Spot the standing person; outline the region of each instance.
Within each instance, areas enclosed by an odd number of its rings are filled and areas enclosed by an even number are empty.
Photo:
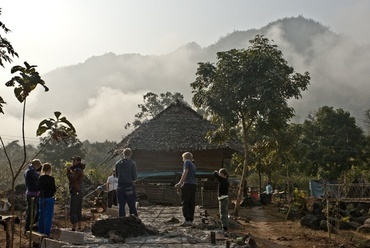
[[[123,158],[116,163],[115,168],[116,175],[118,179],[117,195],[119,208],[119,217],[125,216],[125,206],[127,202],[129,209],[130,215],[138,216],[136,206],[136,193],[135,189],[134,182],[137,178],[137,173],[136,164],[131,158],[132,154],[132,150],[130,148],[126,148],[123,152]]]
[[[56,190],[55,180],[51,173],[52,169],[50,163],[44,163],[42,166],[41,175],[38,182],[38,189],[40,193],[39,202],[39,211],[38,228],[38,232],[43,234],[50,235],[52,221],[54,213],[54,207],[55,201],[54,197]]]
[[[107,179],[106,185],[106,189],[108,193],[108,208],[110,208],[113,206],[111,205],[117,206],[117,196],[116,192],[118,184],[118,179],[116,176],[115,169],[113,169],[112,174]]]
[[[183,167],[183,172],[179,182],[175,186],[175,188],[181,188],[182,211],[184,216],[185,220],[182,226],[192,226],[194,219],[195,206],[196,186],[196,167],[193,162],[193,156],[190,152],[186,152],[182,154],[182,158],[184,162]]]
[[[26,232],[31,230],[31,226],[35,224],[38,220],[38,198],[39,194],[38,187],[38,181],[39,175],[37,171],[41,166],[41,161],[38,159],[33,159],[25,172],[24,177],[25,177],[26,193],[27,206],[26,210],[26,214],[25,229],[24,234],[26,234]]]
[[[67,175],[69,182],[69,188],[71,196],[70,203],[70,220],[72,224],[72,231],[76,231],[77,226],[79,231],[83,228],[81,226],[82,222],[82,205],[83,199],[82,184],[84,176],[84,171],[85,165],[81,163],[81,156],[74,156],[71,158],[72,162],[72,166],[67,168]]]
[[[222,226],[225,235],[229,228],[228,217],[229,200],[228,196],[229,186],[229,181],[228,179],[229,175],[227,169],[223,168],[222,167],[219,171],[215,170],[213,174],[218,181],[219,182],[218,187],[218,192],[219,210],[220,218]]]
[[[273,190],[272,187],[271,182],[268,182],[267,186],[266,184],[266,193],[268,197],[268,202],[267,202],[268,204],[272,202],[272,194]]]

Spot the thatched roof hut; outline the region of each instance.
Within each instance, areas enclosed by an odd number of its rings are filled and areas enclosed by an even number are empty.
[[[214,125],[200,115],[190,107],[184,103],[177,101],[165,109],[152,119],[141,125],[131,133],[124,138],[117,146],[122,149],[128,147],[133,150],[133,159],[137,162],[138,172],[161,171],[182,171],[182,162],[181,153],[188,151],[192,152],[197,166],[197,171],[212,171],[225,165],[230,158],[232,154],[241,150],[240,145],[235,142],[225,142],[221,144],[213,144],[208,141],[206,137],[207,132],[217,129]]]
[[[199,114],[186,104],[181,102],[175,102],[152,119],[141,125],[131,133],[124,138],[118,145],[119,150],[129,147],[133,150],[133,160],[137,161],[138,179],[136,182],[138,192],[147,196],[149,200],[159,203],[176,204],[181,201],[175,190],[172,186],[177,182],[181,176],[183,167],[182,153],[188,151],[193,154],[197,170],[197,177],[199,181],[199,185],[197,193],[197,204],[217,206],[217,184],[214,179],[213,171],[222,167],[227,167],[233,154],[242,150],[241,146],[235,142],[225,142],[221,144],[211,144],[206,137],[207,132],[215,130],[216,126],[206,120]]]

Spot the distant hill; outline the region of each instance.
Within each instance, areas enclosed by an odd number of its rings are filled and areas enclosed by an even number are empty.
[[[56,69],[42,76],[50,88],[50,93],[42,95],[42,100],[51,103],[47,106],[54,110],[56,103],[64,102],[62,113],[76,116],[80,116],[90,123],[97,119],[109,121],[112,126],[112,133],[106,135],[109,141],[111,136],[124,133],[123,125],[132,119],[134,114],[138,112],[137,104],[142,103],[142,96],[149,91],[160,93],[168,91],[183,93],[190,104],[191,92],[190,84],[194,81],[198,62],[216,62],[216,52],[228,50],[247,48],[256,34],[261,34],[274,41],[282,51],[289,64],[294,67],[297,72],[309,71],[312,79],[308,91],[303,94],[303,99],[291,101],[291,105],[296,109],[296,122],[303,121],[309,113],[324,105],[340,108],[350,112],[357,120],[358,126],[363,126],[364,111],[370,108],[370,98],[368,97],[370,72],[367,68],[370,56],[369,46],[360,46],[348,38],[334,33],[327,27],[313,20],[299,16],[282,19],[272,22],[261,28],[242,31],[235,31],[222,37],[213,44],[203,48],[194,42],[187,44],[167,54],[145,56],[138,54],[126,54],[118,55],[111,53],[97,56],[93,56],[82,63]],[[111,121],[109,117],[116,114],[122,116],[123,120],[117,124],[117,118]],[[66,96],[73,97],[73,101],[66,101]],[[32,114],[36,116],[39,114],[36,109]],[[106,104],[110,111],[103,109]]]

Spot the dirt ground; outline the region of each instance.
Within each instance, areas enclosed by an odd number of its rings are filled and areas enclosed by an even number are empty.
[[[311,230],[300,225],[299,220],[289,221],[285,220],[285,213],[279,211],[279,206],[269,205],[268,206],[248,207],[240,207],[239,216],[236,220],[242,225],[242,229],[233,229],[229,231],[239,236],[244,236],[248,233],[255,240],[259,248],[308,247],[314,248],[333,247],[341,247],[345,248],[360,247],[361,241],[370,239],[369,235],[362,234],[355,231],[345,231],[339,230],[338,233],[329,235],[327,232]],[[70,223],[66,219],[66,213],[61,209],[57,207],[55,213],[53,228],[55,231],[50,236],[56,238],[58,237],[58,228],[70,228]],[[30,245],[24,235],[20,235],[20,226],[23,230],[23,223],[20,225],[15,225],[16,229],[13,247],[27,248]],[[0,247],[6,247],[5,236],[5,231],[0,230]],[[83,224],[87,232],[94,219],[88,219]],[[217,216],[218,209],[206,209],[211,216]],[[85,214],[91,211],[85,210]]]
[[[291,221],[286,221],[286,214],[279,211],[279,207],[272,205],[249,208],[242,208],[240,209],[238,221],[243,224],[243,230],[231,230],[241,234],[249,233],[256,242],[259,248],[263,248],[304,247],[318,248],[331,247],[341,247],[345,248],[360,247],[359,244],[364,240],[370,239],[370,236],[353,231],[347,231],[339,230],[337,234],[328,234],[328,232],[314,230],[301,226],[299,220]]]

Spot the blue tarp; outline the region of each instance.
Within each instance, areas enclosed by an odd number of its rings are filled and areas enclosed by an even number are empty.
[[[138,178],[139,180],[147,178],[156,177],[160,177],[175,176],[179,175],[180,176],[182,175],[182,171],[162,172],[155,172],[151,171],[153,172],[138,172]],[[213,175],[213,172],[209,172],[197,171],[196,174],[198,176],[208,176]]]
[[[312,198],[313,197],[320,198],[324,197],[325,193],[324,185],[322,180],[310,180],[309,182],[309,186]]]
[[[321,198],[325,197],[325,186],[327,192],[326,192],[328,196],[335,197],[339,196],[338,187],[336,187],[330,182],[322,180],[310,180],[309,182],[309,186],[311,193],[311,195],[312,197]]]

